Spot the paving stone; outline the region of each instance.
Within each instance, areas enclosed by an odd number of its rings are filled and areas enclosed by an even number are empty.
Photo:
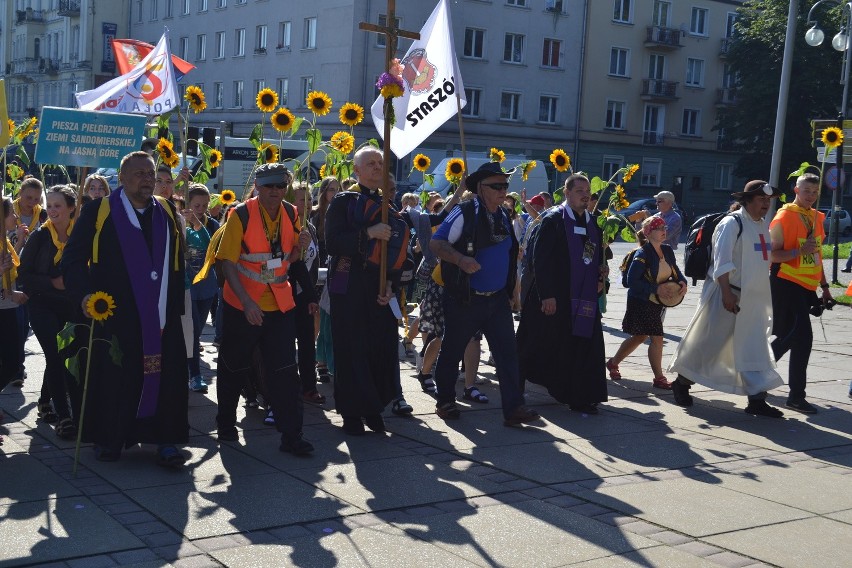
[[[644,521],[637,520],[633,522],[624,524],[621,525],[622,530],[645,536],[650,536],[660,532],[660,527]]]
[[[107,505],[123,503],[130,503],[131,501],[125,496],[120,493],[113,493],[109,494],[98,495],[91,497],[91,501],[99,505]]]
[[[442,510],[434,506],[420,506],[416,507],[405,509],[405,513],[414,517],[419,518],[431,517],[432,516],[445,513]]]
[[[222,566],[222,564],[208,557],[198,555],[200,556],[195,556],[179,559],[173,562],[174,568],[218,568]]]
[[[196,540],[191,543],[203,551],[207,552],[227,548],[232,548],[236,546],[243,545],[229,535],[222,536]]]
[[[677,549],[699,557],[705,558],[723,552],[723,550],[719,548],[700,541],[692,541],[676,546]]]
[[[69,568],[108,568],[119,565],[110,556],[102,555],[99,556],[93,556],[82,558],[69,560],[65,561]]]
[[[278,539],[266,531],[252,531],[248,533],[242,533],[230,535],[233,540],[236,541],[239,546],[246,546],[254,544],[271,544],[277,542]]]
[[[173,562],[179,559],[203,554],[203,551],[189,542],[184,541],[179,544],[157,547],[152,549],[157,555],[169,562]]]
[[[650,538],[670,546],[674,546],[693,541],[693,538],[670,531],[662,531],[655,533],[645,535]]]
[[[142,536],[165,532],[170,528],[160,521],[150,521],[152,522],[140,523],[127,526],[127,530],[138,536]]]
[[[170,545],[176,545],[182,542],[183,540],[182,536],[172,531],[167,531],[167,532],[148,534],[140,537],[149,547],[160,547]]]
[[[434,506],[446,512],[451,512],[468,511],[474,508],[473,505],[466,500],[455,500],[453,501],[447,501],[436,503],[434,503]]]
[[[516,503],[531,500],[531,497],[520,492],[514,491],[512,492],[499,494],[492,496],[501,503],[506,504]]]
[[[140,549],[114,553],[110,555],[120,566],[126,566],[132,564],[136,564],[158,560],[159,558],[155,553],[148,549]]]
[[[538,483],[529,480],[521,479],[514,479],[514,480],[507,482],[501,484],[504,489],[510,489],[514,491],[519,491],[537,487],[539,487]]]
[[[348,532],[347,527],[337,520],[325,520],[320,522],[305,524],[304,528],[316,535],[325,535],[337,532]]]
[[[727,568],[742,568],[754,563],[753,559],[747,558],[727,551],[705,557],[706,559]]]
[[[296,538],[300,538],[313,535],[313,533],[304,527],[299,525],[294,525],[285,527],[269,529],[266,531],[274,537],[284,541],[289,541]]]
[[[550,504],[560,507],[565,508],[569,508],[586,503],[584,501],[567,495],[561,495],[554,497],[545,499],[544,501]]]
[[[521,490],[521,492],[534,498],[539,499],[545,499],[556,496],[560,495],[560,492],[550,487],[542,486],[538,486],[532,488]]]
[[[50,497],[68,497],[81,495],[81,491],[44,466],[31,456],[24,454],[12,454],[4,457],[2,466],[5,471],[14,472],[14,475],[4,475],[0,495],[0,506],[40,500]]]
[[[612,511],[610,509],[591,503],[584,503],[568,508],[574,513],[589,517],[593,517],[602,514]]]
[[[387,523],[387,522],[376,515],[371,513],[349,516],[343,519],[342,522],[345,526],[351,529],[357,528],[374,526]]]
[[[635,517],[623,515],[617,512],[609,512],[604,514],[593,517],[596,520],[615,526],[620,526],[638,522]]]
[[[81,488],[82,493],[88,496],[92,496],[112,493],[115,491],[115,487],[108,484],[102,483],[99,484]]]
[[[132,512],[119,514],[115,514],[114,517],[116,520],[124,525],[128,525],[155,521],[156,519],[152,514],[146,511],[136,511]]]

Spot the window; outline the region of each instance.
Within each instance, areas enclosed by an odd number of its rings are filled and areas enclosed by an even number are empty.
[[[202,12],[206,12],[208,9],[208,1],[206,0],[198,0],[199,10],[197,11]]]
[[[540,98],[538,122],[548,124],[555,124],[557,121],[557,115],[558,97],[554,96],[541,96]]]
[[[507,5],[522,7],[525,7],[527,4],[527,0],[508,0],[506,1]]]
[[[698,87],[703,87],[704,81],[704,60],[691,58],[687,58],[686,84],[687,86]]]
[[[245,28],[239,28],[235,30],[235,45],[234,56],[244,56],[245,52]]]
[[[189,56],[189,37],[179,37],[179,47],[178,52],[180,57],[185,60],[188,60]]]
[[[624,23],[630,23],[632,20],[632,0],[614,0],[614,8],[613,21]]]
[[[214,82],[214,108],[222,109],[224,105],[224,84],[221,82]]]
[[[503,62],[522,63],[523,61],[524,35],[519,34],[507,33],[505,36]]]
[[[735,34],[735,23],[738,15],[734,12],[728,12],[726,16],[726,21],[725,38],[733,38]]]
[[[660,81],[664,80],[666,76],[666,60],[665,56],[658,54],[650,54],[649,59],[649,65],[648,78]]]
[[[660,0],[655,0],[653,10],[653,25],[663,27],[668,27],[669,25],[672,6],[670,1]]]
[[[188,15],[190,12],[190,4],[191,0],[182,0],[182,15]]]
[[[386,47],[386,35],[379,33],[376,37],[376,47]],[[384,27],[388,26],[387,15],[385,14],[379,14],[378,19],[378,25]],[[400,28],[401,24],[401,18],[395,18],[394,23],[396,28]]]
[[[219,9],[224,8],[227,6],[227,0],[217,0],[217,6],[215,6]]]
[[[256,52],[266,52],[267,46],[267,25],[258,25],[256,28],[256,39],[255,48]]]
[[[286,21],[284,22],[280,22],[278,28],[279,32],[277,49],[282,49],[289,50],[291,46],[291,21]]]
[[[661,175],[662,162],[660,159],[644,158],[642,164],[640,171],[642,173],[641,180],[641,185],[659,187],[660,183]]]
[[[151,0],[151,5],[150,20],[157,20],[158,16],[158,0]]]
[[[547,67],[559,67],[560,61],[561,41],[559,40],[545,38],[543,44],[543,49],[542,66]]]
[[[689,136],[700,136],[700,110],[694,109],[684,109],[683,112],[681,134]]]
[[[621,168],[624,162],[624,156],[603,155],[602,171],[602,179],[611,179],[614,174]],[[616,182],[621,183],[620,178]]]
[[[622,101],[607,101],[607,107],[605,125],[606,128],[615,129],[625,129],[625,111],[626,103]]]
[[[266,84],[265,80],[261,79],[262,80],[255,80],[254,83],[254,93],[258,93],[265,88],[266,88]]]
[[[243,97],[244,83],[241,79],[237,81],[234,81],[234,91],[233,108],[242,108],[243,104]]]
[[[225,31],[216,32],[215,40],[216,38],[216,53],[215,57],[218,59],[221,59],[225,57]]]
[[[246,4],[246,0],[236,0],[235,3],[235,4],[239,5],[243,5]]]
[[[691,16],[690,33],[692,34],[706,36],[708,35],[707,24],[707,20],[708,10],[703,8],[693,7],[692,9]]]
[[[665,108],[658,105],[646,105],[645,109],[643,125],[643,144],[659,145],[663,143],[664,120]]]
[[[733,175],[733,164],[720,163],[716,165],[714,180],[714,189],[721,190],[730,191],[732,187]]]
[[[520,114],[520,93],[504,92],[501,95],[500,119],[505,120],[519,120]]]
[[[136,4],[137,4],[137,9],[136,13],[137,13],[136,23],[143,23],[143,0],[138,0]]]
[[[477,88],[469,88],[465,87],[465,97],[467,101],[467,105],[462,110],[462,116],[471,117],[480,117],[480,107],[482,90]]]
[[[609,75],[623,77],[627,77],[629,73],[629,68],[628,64],[629,60],[629,50],[622,48],[611,47],[610,68]]]
[[[316,47],[317,17],[313,17],[311,18],[305,18],[304,23],[304,28],[303,49],[315,49]]]
[[[738,81],[738,77],[736,72],[734,72],[732,67],[730,64],[726,63],[723,68],[723,72],[722,85],[723,88],[733,88],[737,86]]]
[[[305,102],[307,98],[307,94],[313,90],[313,76],[305,76],[301,78],[300,92],[301,90],[301,98],[300,105],[304,108],[306,103]]]
[[[197,45],[196,60],[206,60],[206,35],[202,34],[197,36]]]
[[[484,30],[471,28],[465,28],[465,35],[463,53],[464,57],[479,58],[483,58]]]
[[[173,6],[174,0],[165,0],[165,12],[164,17],[167,18],[172,18],[173,16]]]
[[[288,99],[289,83],[288,78],[278,78],[276,84],[276,88],[279,98],[279,105],[283,107],[288,105]]]

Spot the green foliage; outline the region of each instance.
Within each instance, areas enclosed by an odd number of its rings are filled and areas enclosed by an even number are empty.
[[[123,352],[121,351],[118,339],[115,335],[111,336],[109,354],[113,364],[120,367],[123,355]]]
[[[262,144],[261,143],[263,136],[263,127],[260,123],[254,126],[248,139],[259,153]]]
[[[293,136],[300,130],[301,126],[304,121],[304,117],[295,117],[292,125],[288,133],[289,137]]]
[[[313,153],[317,151],[322,141],[322,135],[319,129],[311,128],[306,131],[306,139],[308,143],[309,149],[309,153]]]
[[[590,181],[590,186],[592,194],[598,193],[605,189],[609,186],[609,182],[601,179],[599,176],[594,176]]]
[[[636,232],[633,230],[632,226],[628,220],[628,223],[622,230],[620,234],[622,238],[625,242],[636,242],[637,240]]]

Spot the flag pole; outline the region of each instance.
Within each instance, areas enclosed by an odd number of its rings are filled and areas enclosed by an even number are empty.
[[[459,90],[456,90],[455,95],[457,106],[457,114],[459,127],[460,145],[461,145],[462,159],[464,163],[464,171],[462,175],[462,181],[468,176],[468,168],[466,152],[466,147],[462,113]]]

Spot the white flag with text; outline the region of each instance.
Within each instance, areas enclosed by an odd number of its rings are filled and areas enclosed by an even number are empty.
[[[391,149],[398,158],[406,156],[448,120],[457,114],[456,92],[460,98],[460,108],[464,108],[466,101],[462,79],[459,70],[453,41],[451,19],[447,0],[440,1],[420,32],[420,39],[413,42],[402,61],[404,90],[404,95],[393,99],[395,122],[391,131]],[[380,96],[371,107],[372,118],[380,136],[384,136],[384,99]]]

